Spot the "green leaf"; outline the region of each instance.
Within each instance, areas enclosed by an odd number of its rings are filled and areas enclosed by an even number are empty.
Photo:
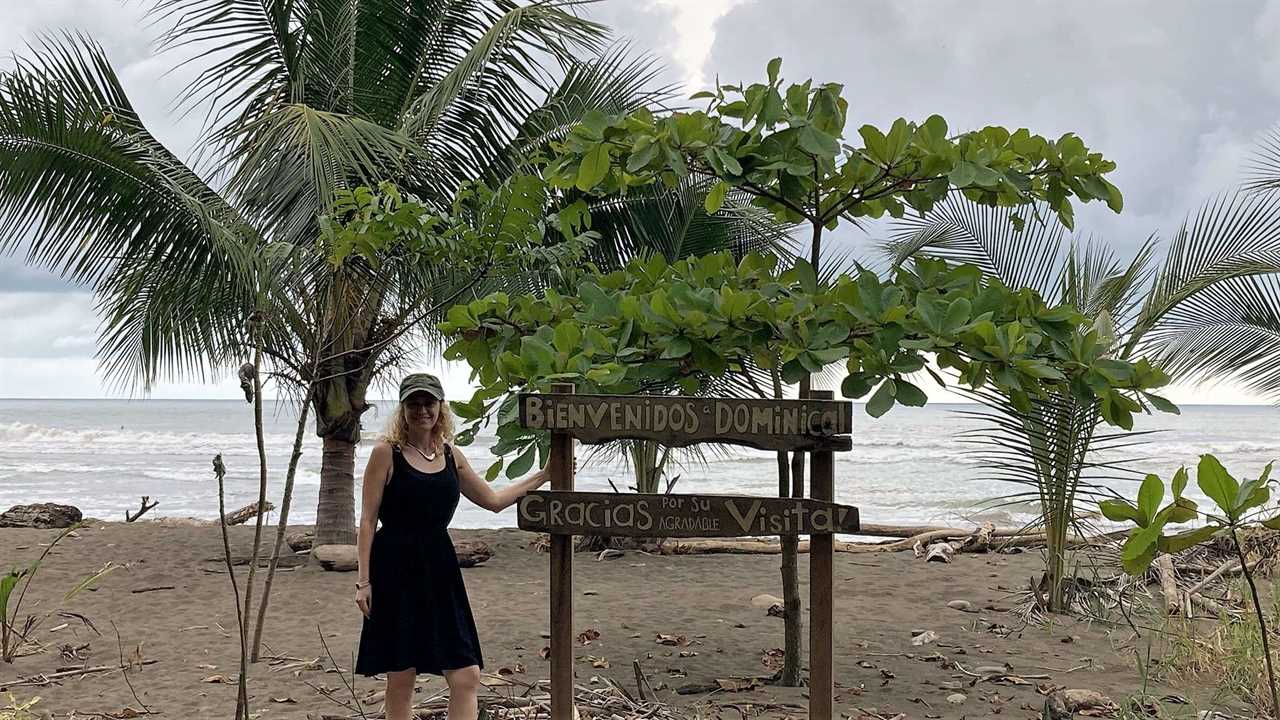
[[[1219,509],[1234,520],[1233,516],[1235,512],[1234,501],[1239,488],[1239,483],[1229,474],[1216,457],[1210,454],[1201,455],[1197,470],[1197,483],[1201,490],[1218,505]]]
[[[1181,498],[1188,482],[1188,473],[1185,466],[1181,466],[1172,479],[1172,491],[1174,498]]]
[[[1100,510],[1106,519],[1116,522],[1132,521],[1138,523],[1140,515],[1137,509],[1130,503],[1124,500],[1118,499],[1107,499],[1099,502]]]
[[[904,380],[896,380],[896,401],[905,406],[918,407],[922,407],[926,405],[928,401],[928,397],[926,393],[917,386]]]
[[[582,337],[581,329],[577,325],[572,322],[563,322],[556,326],[554,337],[554,343],[556,350],[571,356],[576,350],[580,348]]]
[[[800,131],[798,137],[798,144],[804,151],[819,157],[833,157],[839,152],[839,143],[836,138],[810,125],[805,125]]]
[[[1176,415],[1180,415],[1180,409],[1173,403],[1167,399],[1159,395],[1152,393],[1143,393],[1144,397],[1159,411]]]
[[[1209,525],[1170,536],[1158,538],[1158,549],[1166,553],[1174,554],[1200,544],[1212,538],[1221,528],[1216,525]]]
[[[949,182],[955,187],[962,188],[972,185],[976,177],[976,168],[973,164],[966,161],[959,161],[949,174],[948,177]]]
[[[486,482],[493,482],[498,476],[500,474],[503,467],[503,460],[500,458],[493,463],[492,463],[486,471],[485,476]]]
[[[1198,504],[1189,498],[1181,497],[1175,500],[1167,509],[1169,512],[1168,516],[1169,522],[1176,523],[1184,523],[1193,521],[1199,517]]]
[[[723,206],[730,185],[723,180],[716,183],[709,191],[704,201],[704,209],[709,215],[713,215],[719,211]]]
[[[536,444],[531,444],[527,448],[520,456],[507,467],[506,474],[508,478],[513,479],[523,476],[531,468],[536,456],[537,448]]]
[[[864,409],[870,416],[879,418],[889,411],[895,405],[896,383],[891,379],[886,379],[868,401]]]
[[[1136,530],[1132,533],[1122,549],[1121,560],[1122,567],[1129,575],[1138,575],[1144,573],[1155,558],[1158,551],[1158,539],[1160,532],[1159,527],[1154,525]]]
[[[1273,530],[1280,530],[1280,515],[1279,515],[1270,519],[1262,521],[1262,525],[1267,528]]]
[[[1164,497],[1165,489],[1163,482],[1154,474],[1148,474],[1143,481],[1139,489],[1137,506],[1140,516],[1139,524],[1146,528],[1159,510]]]
[[[782,63],[782,57],[775,57],[768,62],[767,67],[768,81],[770,85],[776,84]]]
[[[864,396],[871,391],[872,386],[870,381],[867,376],[860,373],[854,373],[845,377],[841,385],[841,392],[844,397],[851,398],[859,398]]]
[[[609,171],[610,161],[609,149],[606,144],[602,143],[597,145],[584,155],[580,165],[576,183],[578,189],[585,192],[591,190],[605,178]]]

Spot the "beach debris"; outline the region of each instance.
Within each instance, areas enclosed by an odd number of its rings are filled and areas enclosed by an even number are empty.
[[[599,639],[602,636],[598,629],[590,628],[576,635],[578,644],[585,646],[590,645],[595,640]]]
[[[134,522],[144,514],[158,505],[158,501],[150,501],[150,497],[145,495],[141,497],[141,505],[139,510],[135,513],[131,513],[126,510],[125,514],[126,522],[130,523]]]
[[[358,551],[356,545],[332,544],[313,547],[311,554],[312,558],[325,570],[343,572],[354,571],[358,569]]]
[[[956,705],[963,704],[967,700],[967,696],[962,693],[953,693],[946,696],[946,701],[950,704]]]
[[[310,551],[314,544],[314,531],[308,530],[306,531],[296,531],[286,534],[285,541],[288,546],[295,552]]]
[[[79,509],[73,506],[54,503],[38,503],[26,505],[15,505],[0,514],[0,527],[13,527],[43,529],[67,528],[82,521],[83,515]]]
[[[158,586],[137,588],[131,590],[131,593],[138,594],[157,591],[167,591],[176,589],[176,586],[167,585],[163,586]]]
[[[912,646],[923,646],[937,641],[938,637],[937,633],[931,630],[924,630],[922,631],[913,631],[911,642]]]
[[[729,678],[717,678],[715,681],[717,689],[729,692],[739,692],[752,690],[761,686],[762,682],[760,678],[756,677],[731,677]]]
[[[1104,713],[1111,713],[1118,710],[1118,706],[1107,697],[1098,692],[1087,689],[1064,689],[1056,691],[1049,695],[1045,702],[1044,715],[1051,720],[1070,720],[1077,713],[1087,716],[1100,716]]]
[[[226,676],[221,674],[216,674],[214,675],[206,676],[200,681],[203,683],[207,683],[224,684],[228,682]]]
[[[963,612],[977,612],[969,601],[956,599],[949,601],[945,604],[951,609]]]
[[[660,645],[669,646],[686,647],[691,643],[686,636],[682,635],[660,634],[655,635],[655,642]]]
[[[611,667],[609,660],[602,656],[595,656],[589,655],[585,657],[591,664],[593,668],[607,669]]]
[[[257,502],[252,503],[231,513],[226,516],[226,525],[235,525],[242,524],[255,517],[262,512],[268,512],[272,511],[276,508],[272,503],[268,501],[259,506]]]
[[[930,545],[922,551],[918,542],[916,546],[915,551],[917,557],[923,556],[926,562],[936,562],[951,563],[954,555],[957,551],[953,544],[943,542],[941,543],[934,543]]]
[[[610,548],[601,551],[597,557],[597,561],[601,561],[609,559],[615,559],[623,557],[625,553],[620,550]]]

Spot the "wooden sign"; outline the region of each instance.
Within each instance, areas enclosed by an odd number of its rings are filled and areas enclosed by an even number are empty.
[[[621,438],[653,440],[668,446],[680,447],[702,442],[717,442],[742,445],[768,450],[851,450],[852,403],[832,400],[773,400],[660,396],[626,396],[559,394],[521,394],[519,400],[520,424],[527,428],[565,432],[590,445]]]
[[[854,507],[806,499],[770,498],[747,496],[676,494],[631,494],[596,492],[532,491],[521,499],[518,508],[518,524],[521,529],[558,535],[598,535],[648,537],[733,537],[790,534],[856,533],[859,529],[859,513]]]

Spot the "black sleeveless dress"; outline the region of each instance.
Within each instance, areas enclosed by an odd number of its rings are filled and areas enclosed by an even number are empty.
[[[355,671],[366,676],[415,668],[417,672],[442,675],[444,671],[475,665],[483,667],[479,640],[454,548],[447,529],[460,498],[459,483],[451,446],[445,445],[445,468],[428,474],[411,466],[397,446],[393,448],[393,471],[384,489],[379,511],[380,526],[372,541],[369,574],[372,590],[370,616],[364,619]]]

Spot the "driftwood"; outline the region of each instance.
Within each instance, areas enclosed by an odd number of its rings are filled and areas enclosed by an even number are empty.
[[[134,522],[144,514],[158,505],[158,501],[153,501],[149,502],[150,496],[141,496],[141,507],[137,512],[132,514],[128,511],[125,512],[126,522],[130,523]]]
[[[262,505],[260,510],[257,502],[248,505],[227,515],[226,522],[229,525],[235,525],[242,524],[255,517],[261,512],[269,512],[275,509],[274,505],[270,502],[266,502]]]
[[[318,545],[312,548],[311,556],[324,570],[343,572],[358,570],[358,558],[357,545]],[[459,566],[463,568],[475,567],[489,560],[495,554],[489,545],[481,541],[457,541],[454,546]]]
[[[958,552],[982,552],[989,548],[997,549],[1043,545],[1047,537],[1042,533],[1024,533],[1018,530],[993,528],[988,525],[972,529],[871,525],[863,525],[858,534],[887,534],[891,537],[905,536],[902,540],[884,543],[834,542],[834,551],[846,553],[891,552],[910,550],[918,543],[927,548],[934,543],[955,539],[953,546]],[[748,538],[739,540],[695,539],[666,544],[662,549],[663,554],[780,554],[780,546],[773,540]],[[1111,535],[1103,535],[1096,538],[1073,535],[1068,537],[1068,544],[1073,546],[1086,545],[1109,539]],[[806,554],[809,550],[809,541],[801,540],[797,551]],[[911,534],[907,531],[921,531]]]
[[[1153,563],[1158,575],[1165,604],[1165,615],[1176,615],[1182,605],[1175,574],[1172,557],[1166,554],[1161,554]]]
[[[0,514],[0,527],[14,527],[44,529],[67,528],[83,520],[82,512],[74,506],[51,503],[38,503],[29,505],[17,505]]]

